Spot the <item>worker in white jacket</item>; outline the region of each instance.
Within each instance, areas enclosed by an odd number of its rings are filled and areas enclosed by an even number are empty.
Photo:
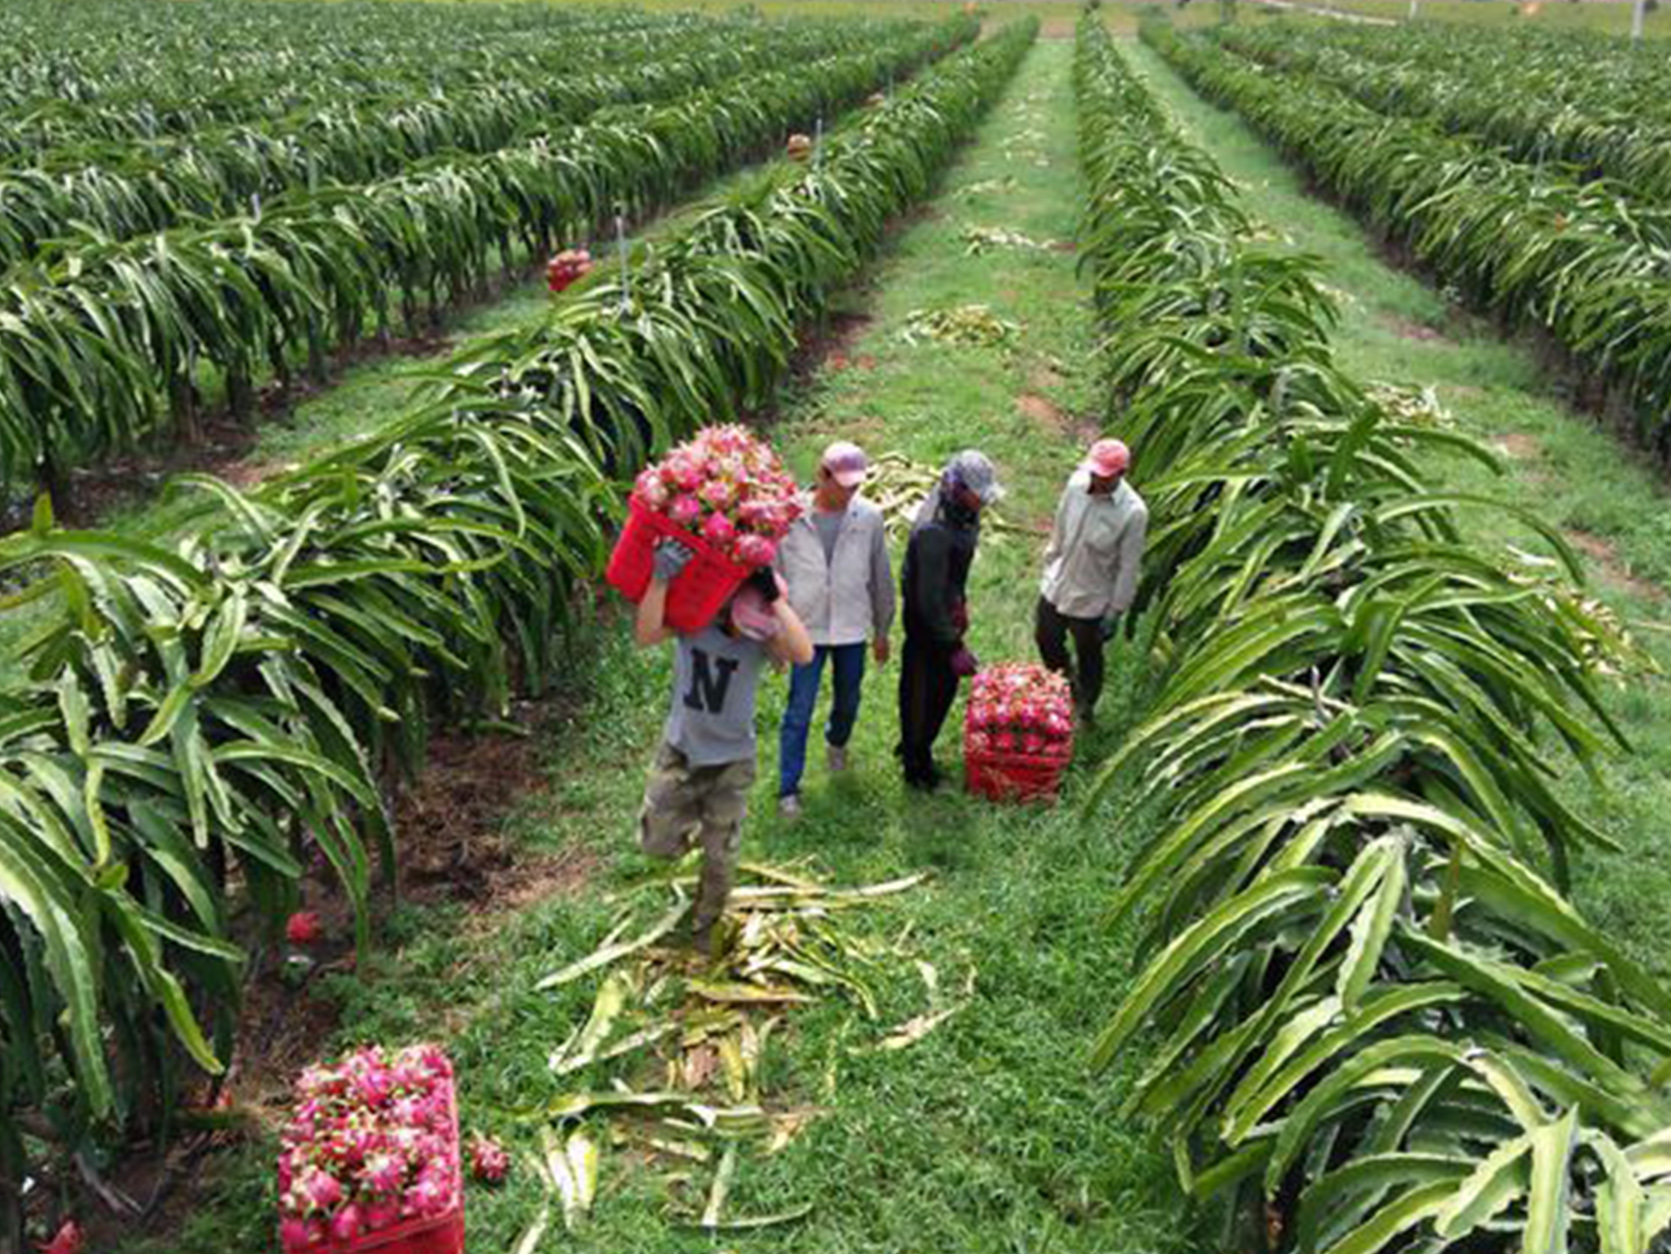
[[[1105,643],[1112,636],[1119,615],[1129,608],[1135,596],[1146,536],[1148,510],[1140,495],[1125,481],[1130,451],[1117,439],[1098,439],[1069,480],[1059,502],[1048,546],[1036,614],[1036,641],[1044,664],[1069,678],[1080,723],[1089,726],[1103,684]],[[1071,635],[1076,665],[1070,665],[1067,642]]]
[[[798,815],[809,732],[826,661],[833,671],[831,712],[825,730],[826,764],[833,773],[847,767],[847,747],[858,714],[868,646],[878,666],[889,657],[889,632],[897,608],[882,514],[878,507],[858,495],[868,473],[868,460],[861,447],[841,440],[825,449],[806,508],[779,545],[776,563],[787,585],[789,601],[807,627],[816,651],[811,663],[795,666],[780,735],[779,813],[788,819]]]

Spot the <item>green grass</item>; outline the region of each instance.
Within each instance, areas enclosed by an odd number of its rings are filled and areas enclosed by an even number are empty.
[[[1115,1111],[1138,1057],[1121,1058],[1110,1076],[1086,1075],[1086,1048],[1130,977],[1128,944],[1099,921],[1139,826],[1114,812],[1094,828],[1081,827],[1073,806],[1087,780],[1073,774],[1059,809],[998,809],[958,795],[905,796],[893,766],[895,670],[870,674],[850,778],[827,783],[814,745],[802,822],[786,828],[774,816],[775,738],[767,730],[744,856],[805,858],[837,881],[869,881],[927,868],[932,883],[888,905],[869,926],[891,935],[908,923],[920,952],[944,972],[977,971],[973,1003],[920,1044],[897,1054],[852,1056],[846,1047],[875,1031],[838,1002],[796,1015],[772,1072],[785,1092],[824,1101],[831,1111],[776,1158],[744,1157],[732,1203],[743,1214],[811,1201],[814,1213],[792,1233],[737,1238],[725,1248],[792,1248],[798,1251],[1182,1251],[1203,1248],[1178,1196],[1169,1164]],[[786,393],[775,434],[803,475],[826,440],[843,434],[929,462],[971,443],[992,453],[1011,489],[1010,516],[1042,523],[1077,453],[1077,435],[1022,411],[1020,396],[1044,397],[1068,412],[1089,407],[1090,314],[1068,252],[965,254],[965,226],[1002,226],[1043,240],[1070,236],[1079,202],[1066,43],[1041,44],[930,208],[916,219],[843,312],[870,319],[841,350],[850,367],[824,370]],[[543,1059],[586,1013],[593,985],[535,994],[537,978],[595,945],[607,927],[606,891],[647,868],[634,846],[632,818],[666,697],[667,657],[629,651],[617,634],[588,673],[589,701],[547,746],[552,789],[517,809],[510,826],[529,853],[586,847],[597,856],[597,874],[581,892],[543,901],[484,930],[445,910],[399,911],[365,980],[338,979],[313,993],[338,999],[343,1026],[329,1047],[367,1039],[403,1040],[440,1031],[461,1066],[465,1122],[531,1144],[504,1112],[557,1092]],[[270,1145],[256,1143],[233,1155],[181,1231],[123,1247],[127,1254],[191,1254],[262,1248],[272,1209],[266,1183]],[[987,659],[1028,658],[1038,541],[988,537],[973,576],[974,648]],[[595,1218],[574,1248],[616,1252],[708,1248],[707,1240],[671,1225],[663,1185],[650,1173],[607,1157]],[[983,302],[1024,327],[1014,350],[906,346],[898,333],[911,310]],[[470,1191],[471,1250],[506,1250],[539,1206],[541,1192],[525,1170],[503,1192]],[[1115,658],[1105,724],[1117,729],[1129,716],[1140,669],[1125,655]],[[908,967],[883,990],[886,1024],[920,1011],[921,991]],[[775,729],[787,684],[772,677],[763,696],[762,728]],[[942,746],[948,764],[957,760],[955,714]]]
[[[1499,451],[1504,470],[1499,476],[1460,459],[1428,468],[1445,486],[1489,494],[1525,507],[1574,538],[1587,558],[1592,590],[1620,614],[1661,667],[1671,670],[1671,536],[1665,482],[1612,435],[1562,403],[1559,384],[1540,369],[1528,347],[1502,338],[1416,277],[1386,264],[1353,218],[1307,195],[1301,179],[1239,119],[1202,101],[1148,49],[1132,43],[1126,48],[1194,140],[1206,146],[1242,188],[1247,205],[1265,223],[1278,223],[1291,245],[1326,261],[1325,280],[1340,296],[1343,320],[1334,340],[1341,362],[1358,378],[1433,385],[1459,429]],[[1568,769],[1562,792],[1622,845],[1622,854],[1584,857],[1575,871],[1580,907],[1664,978],[1671,978],[1671,925],[1662,906],[1671,892],[1671,850],[1663,837],[1664,815],[1671,810],[1671,695],[1663,677],[1632,676],[1610,690],[1608,706],[1638,750],[1605,766],[1600,788]],[[1542,547],[1535,537],[1497,513],[1477,510],[1472,520],[1482,536],[1533,551]]]

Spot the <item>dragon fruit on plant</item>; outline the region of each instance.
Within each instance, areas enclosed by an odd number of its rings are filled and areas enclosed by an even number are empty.
[[[592,259],[588,249],[565,249],[551,258],[546,269],[548,287],[552,293],[559,294],[574,282],[583,277],[592,269]]]

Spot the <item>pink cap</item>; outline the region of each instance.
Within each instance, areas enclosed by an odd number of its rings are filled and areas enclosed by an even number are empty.
[[[763,642],[775,636],[781,628],[781,621],[756,590],[745,584],[733,597],[730,607],[731,622],[739,634],[753,640]],[[781,595],[786,594],[787,588],[782,577],[773,572]]]
[[[1129,466],[1130,456],[1127,446],[1118,439],[1106,438],[1095,441],[1082,464],[1081,468],[1100,478],[1110,478],[1123,475]]]
[[[865,482],[868,474],[868,457],[858,445],[845,441],[832,442],[825,450],[820,465],[831,473],[836,482],[845,488],[854,488]]]

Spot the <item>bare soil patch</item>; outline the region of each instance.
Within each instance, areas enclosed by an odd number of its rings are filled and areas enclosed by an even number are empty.
[[[1023,417],[1057,431],[1066,430],[1071,424],[1071,420],[1066,418],[1061,410],[1046,397],[1033,393],[1023,393],[1016,398],[1016,409]]]
[[[1577,530],[1568,530],[1565,535],[1572,547],[1591,560],[1600,582],[1615,589],[1645,600],[1658,602],[1665,598],[1667,592],[1657,584],[1634,575],[1620,556],[1613,542],[1595,534]]]
[[[1383,325],[1395,332],[1400,338],[1417,342],[1451,346],[1454,342],[1440,330],[1419,322],[1394,315],[1380,315],[1377,320]]]
[[[1049,392],[1063,387],[1067,381],[1061,374],[1048,365],[1041,364],[1034,367],[1029,373],[1029,383],[1035,390]]]
[[[1539,461],[1542,456],[1541,444],[1536,438],[1526,433],[1510,432],[1499,436],[1493,443],[1496,450],[1516,461]]]
[[[838,371],[853,368],[874,369],[878,360],[870,354],[855,354],[852,348],[874,322],[873,314],[863,310],[843,310],[831,313],[817,326],[804,333],[790,363],[788,389],[804,386],[823,371]],[[745,415],[745,419],[760,427],[768,427],[776,416],[776,402],[758,411]]]
[[[515,847],[502,830],[508,812],[545,792],[549,783],[537,760],[536,736],[448,734],[431,743],[425,768],[416,781],[401,793],[394,809],[395,827],[402,835],[402,885],[406,898],[422,902],[451,898],[475,905],[492,899],[498,877],[516,858]],[[516,721],[532,728],[541,722],[531,707]]]
[[[1063,408],[1047,397],[1037,392],[1030,391],[1019,394],[1015,400],[1016,411],[1023,418],[1058,436],[1076,443],[1085,443],[1095,438],[1098,433],[1097,424],[1087,416],[1076,414]]]
[[[874,370],[879,363],[874,355],[862,354],[852,358],[840,351],[831,351],[824,363],[824,368],[832,373],[852,369],[867,371]]]

